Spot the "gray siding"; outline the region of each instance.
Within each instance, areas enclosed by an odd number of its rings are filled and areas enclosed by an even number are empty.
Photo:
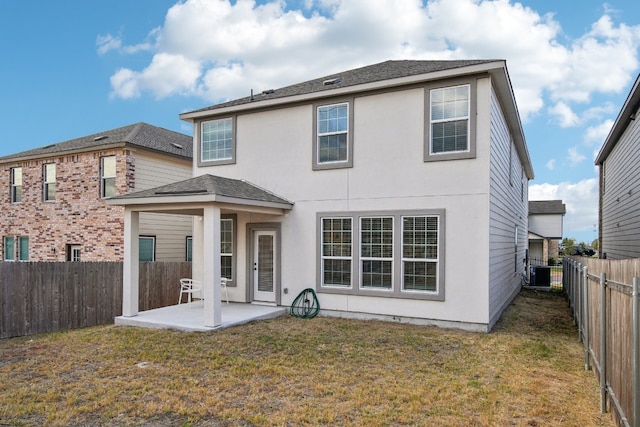
[[[520,280],[519,274],[523,268],[522,260],[525,255],[528,233],[527,228],[528,200],[526,179],[522,172],[522,165],[517,155],[500,105],[492,89],[491,106],[491,123],[490,132],[491,148],[490,171],[491,182],[490,195],[489,278],[489,318],[491,327],[497,321],[504,308],[508,305],[519,290]],[[516,251],[516,228],[517,230],[517,254]]]
[[[148,213],[140,213],[140,235],[156,236],[156,261],[173,262],[186,261],[186,237],[192,235],[192,217],[180,215]],[[136,153],[136,190],[143,190],[187,179],[192,177],[192,166],[190,161],[181,162],[175,159],[169,159],[165,156],[160,156],[143,153]]]
[[[602,197],[601,227],[602,243],[601,241],[602,253],[611,259],[635,258],[640,256],[640,150],[638,146],[640,142],[640,119],[631,122],[607,158],[604,163],[604,185]]]

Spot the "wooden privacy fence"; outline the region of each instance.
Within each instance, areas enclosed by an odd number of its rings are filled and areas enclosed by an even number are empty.
[[[607,260],[579,257],[565,257],[563,264],[563,289],[568,298],[578,329],[578,339],[584,343],[585,355],[585,369],[595,368],[600,385],[601,395],[601,412],[611,409],[618,425],[640,427],[640,295],[640,259],[614,260]]]
[[[119,262],[0,262],[0,338],[5,338],[113,323],[114,318],[122,314],[122,292],[123,264]],[[142,311],[176,304],[179,296],[179,279],[183,277],[191,277],[191,262],[144,262],[140,264],[139,279],[139,307]]]

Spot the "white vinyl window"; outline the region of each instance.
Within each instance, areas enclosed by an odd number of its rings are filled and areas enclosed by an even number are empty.
[[[104,198],[112,197],[116,195],[116,156],[107,156],[101,158],[101,197]]]
[[[341,103],[324,106],[317,107],[317,156],[319,164],[339,162],[346,162],[348,158],[349,103]]]
[[[43,197],[45,201],[55,200],[56,186],[56,166],[54,163],[44,164],[43,171]]]
[[[434,154],[467,151],[469,150],[469,124],[470,102],[470,85],[460,85],[451,87],[432,89],[430,92],[430,112],[431,142],[430,153]]]
[[[27,236],[21,236],[17,238],[18,244],[18,259],[21,261],[28,261],[29,259],[29,237]]]
[[[438,287],[439,245],[439,216],[402,216],[402,282],[404,291],[413,291],[436,292]]]
[[[139,236],[139,262],[150,262],[155,261],[155,245],[156,241],[155,236]]]
[[[201,125],[201,157],[200,159],[202,163],[211,162],[211,164],[226,164],[235,162],[234,131],[234,122],[233,118],[225,118],[221,119],[203,122]]]
[[[22,198],[22,167],[17,167],[15,168],[11,168],[11,202],[16,203],[21,202]]]
[[[321,235],[322,243],[321,266],[322,278],[321,286],[352,287],[352,218],[322,218],[321,223]]]
[[[370,288],[381,289],[392,289],[393,285],[393,217],[364,217],[360,219],[360,264],[361,286],[364,289]]]

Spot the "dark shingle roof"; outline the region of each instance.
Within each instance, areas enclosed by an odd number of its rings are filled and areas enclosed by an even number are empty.
[[[290,205],[294,205],[287,200],[244,180],[239,180],[206,174],[197,177],[142,191],[135,192],[124,195],[111,198],[113,200],[123,200],[143,198],[152,198],[176,196],[220,196],[239,199]]]
[[[380,63],[359,68],[336,73],[312,80],[273,90],[269,90],[250,96],[214,105],[184,114],[189,114],[246,104],[253,102],[314,93],[324,91],[380,81],[454,69],[474,65],[495,62],[495,58],[486,60],[452,60],[430,61],[406,60],[391,60]],[[324,84],[332,80],[334,84]]]
[[[566,208],[564,203],[562,203],[562,200],[551,200],[547,201],[529,201],[529,214],[560,214],[564,215],[566,212]]]
[[[28,158],[39,158],[64,154],[69,152],[95,150],[108,146],[120,144],[130,145],[189,159],[193,157],[193,140],[190,136],[140,122],[134,124],[102,132],[17,153],[0,158],[0,162]]]

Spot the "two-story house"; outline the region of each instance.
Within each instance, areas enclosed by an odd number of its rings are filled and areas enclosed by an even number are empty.
[[[533,265],[546,265],[553,259],[557,260],[559,255],[559,244],[562,239],[563,233],[563,218],[566,213],[566,207],[562,200],[549,200],[547,201],[529,201],[528,241],[529,249],[529,257]]]
[[[636,80],[609,133],[595,161],[599,169],[599,257],[614,259],[635,258],[640,257],[640,217],[637,212],[640,207],[640,177],[637,172],[640,159],[640,74]]]
[[[0,158],[0,182],[4,183],[6,190],[0,198],[0,229],[3,261],[122,261],[124,253],[124,207],[106,205],[105,200],[111,197],[191,177],[192,169],[192,137],[143,123],[138,123],[6,156]],[[139,236],[140,260],[184,261],[187,255],[187,247],[191,234],[191,217],[170,216],[163,214],[145,213],[140,222]]]
[[[323,315],[384,319],[489,331],[519,290],[527,245],[528,181],[534,176],[506,65],[504,60],[472,60],[464,61],[388,61],[241,98],[179,115],[194,125],[193,179],[113,198],[108,203],[125,206],[125,266],[123,316],[130,317],[138,315],[137,234],[142,213],[150,211],[194,215],[193,276],[203,282],[204,306],[203,325],[214,327],[221,323],[221,277],[227,278],[230,299],[239,302],[288,306],[306,287],[316,290]]]

